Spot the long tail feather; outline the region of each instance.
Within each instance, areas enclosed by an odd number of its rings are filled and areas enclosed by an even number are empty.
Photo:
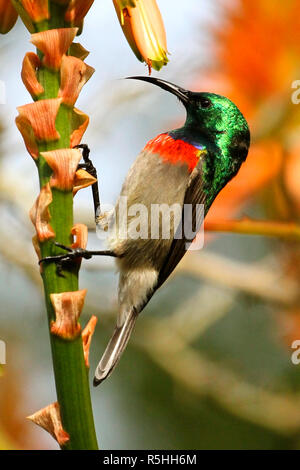
[[[122,326],[116,326],[113,334],[99,363],[96,369],[93,383],[95,387],[98,385],[110,375],[115,367],[119,361],[122,354],[126,347],[134,327],[137,317],[137,313],[134,307],[126,317],[125,321]]]

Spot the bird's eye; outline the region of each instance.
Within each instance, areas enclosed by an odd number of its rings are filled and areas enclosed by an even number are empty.
[[[205,99],[201,99],[200,104],[201,108],[208,108],[212,106],[212,102],[207,98],[203,98]]]

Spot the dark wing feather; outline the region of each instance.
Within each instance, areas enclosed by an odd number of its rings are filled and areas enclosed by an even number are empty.
[[[190,204],[192,208],[191,214],[186,214],[183,206],[182,219],[182,228],[191,226],[193,231],[200,228],[204,217],[204,213],[196,209],[199,204],[205,205],[206,194],[203,190],[202,171],[202,163],[200,159],[198,164],[194,169],[191,174],[186,191],[183,205]],[[174,238],[163,265],[159,273],[156,289],[160,287],[170,275],[187,251],[187,247],[193,240],[193,238],[188,238],[185,233],[183,229],[183,236],[178,239]],[[186,219],[191,216],[193,220],[188,220]]]

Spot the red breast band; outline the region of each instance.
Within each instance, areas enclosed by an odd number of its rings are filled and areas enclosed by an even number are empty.
[[[160,155],[162,159],[170,163],[175,164],[186,164],[190,172],[194,169],[198,162],[200,152],[198,148],[182,140],[178,139],[173,139],[168,133],[163,133],[148,142],[144,149],[145,150]]]

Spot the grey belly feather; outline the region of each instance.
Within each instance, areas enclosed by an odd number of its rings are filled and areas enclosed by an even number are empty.
[[[170,207],[178,206],[180,217],[189,175],[189,173],[186,165],[175,165],[162,161],[160,156],[143,152],[138,157],[131,168],[123,185],[120,197],[127,197],[128,209],[136,204],[142,204],[146,207],[148,215],[147,234],[147,239],[132,239],[130,235],[130,224],[135,225],[134,216],[127,216],[127,239],[121,240],[118,236],[110,238],[109,245],[117,254],[123,256],[118,261],[119,270],[129,270],[141,268],[154,268],[159,271],[172,242],[176,228],[173,211],[170,211],[170,234],[168,238],[163,238],[162,234],[157,225],[161,219],[152,218],[152,233],[159,234],[159,239],[151,239],[151,209],[156,205],[166,204]],[[120,231],[119,223],[120,215],[120,198],[116,204],[115,213],[115,234]]]
[[[162,161],[161,157],[144,151],[138,157],[131,168],[123,185],[119,199],[116,205],[111,234],[108,241],[109,247],[118,255],[117,262],[120,274],[119,285],[119,309],[116,327],[96,370],[93,385],[97,385],[111,374],[126,347],[135,324],[136,318],[153,293],[157,284],[159,272],[170,249],[177,226],[176,218],[171,210],[170,230],[168,238],[164,238],[165,234],[161,233],[159,229],[159,219],[155,219],[154,226],[150,216],[153,205],[167,204],[169,206],[178,205],[180,215],[189,178],[187,165],[173,165]],[[128,215],[129,208],[136,204],[143,204],[147,210],[148,216],[146,232],[147,237],[143,238],[132,239],[131,227],[136,225],[136,215]],[[124,232],[124,214],[121,209],[121,199],[127,197],[125,233]],[[151,238],[151,227],[158,236],[157,240]]]

